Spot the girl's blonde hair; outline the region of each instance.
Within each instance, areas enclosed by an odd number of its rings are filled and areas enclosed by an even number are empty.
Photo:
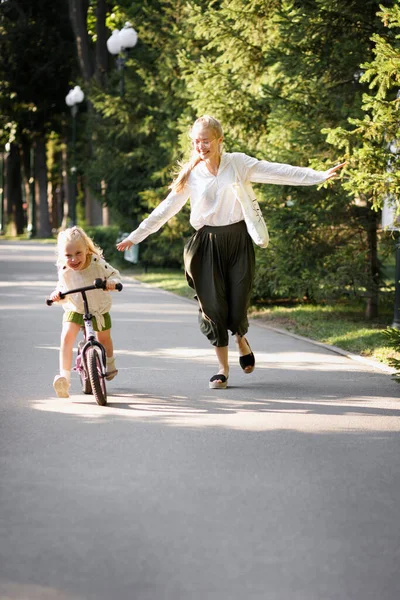
[[[72,242],[83,242],[86,248],[88,254],[93,254],[99,257],[103,257],[103,250],[87,235],[83,229],[77,226],[73,226],[58,233],[57,242],[57,266],[60,267],[64,266],[65,262],[64,250],[67,243]]]
[[[189,178],[191,172],[198,163],[202,161],[196,150],[193,150],[188,161],[184,163],[177,163],[180,169],[177,173],[175,178],[169,188],[175,192],[179,193],[183,190]],[[219,121],[213,117],[208,115],[204,115],[196,120],[193,124],[189,133],[189,135],[192,139],[192,134],[195,127],[199,125],[203,125],[212,130],[215,134],[217,139],[223,137],[223,132],[222,127]]]

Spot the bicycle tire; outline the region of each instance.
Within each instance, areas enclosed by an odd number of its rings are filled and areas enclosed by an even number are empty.
[[[88,374],[85,369],[81,362],[81,366],[78,369],[81,385],[82,392],[85,394],[92,394],[92,388]],[[78,356],[80,356],[84,343],[82,340],[78,345]]]
[[[93,394],[98,405],[103,406],[107,405],[107,399],[105,379],[102,375],[102,365],[98,350],[94,347],[89,347],[86,352],[86,359],[90,382]]]
[[[83,393],[86,394],[90,395],[94,392],[92,392],[92,387],[89,378],[84,370],[81,370],[79,376],[80,374],[81,388]]]

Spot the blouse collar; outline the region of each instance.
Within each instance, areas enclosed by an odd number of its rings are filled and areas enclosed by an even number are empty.
[[[230,155],[224,152],[221,156],[220,164],[218,170],[217,175],[218,177],[229,162],[228,158],[229,156]],[[199,166],[202,172],[202,174],[211,177],[215,177],[208,169],[204,161],[199,162]]]

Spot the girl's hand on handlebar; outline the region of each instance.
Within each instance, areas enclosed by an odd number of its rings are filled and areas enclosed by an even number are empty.
[[[49,297],[52,302],[57,302],[57,301],[61,300],[60,293],[59,291],[55,290],[50,294],[50,296]]]
[[[107,291],[111,291],[116,289],[116,282],[107,280],[105,290]]]
[[[130,248],[134,245],[128,238],[126,238],[120,242],[116,245],[116,247],[119,251],[123,251]]]

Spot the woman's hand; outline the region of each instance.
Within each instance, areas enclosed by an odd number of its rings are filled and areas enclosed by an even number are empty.
[[[117,250],[122,251],[123,251],[130,248],[134,245],[128,238],[126,238],[120,242],[116,245]]]
[[[111,281],[107,280],[106,283],[106,289],[107,291],[111,291],[116,289],[116,283],[115,281]]]
[[[328,170],[328,175],[327,180],[336,177],[339,173],[339,171],[348,163],[344,162],[340,164],[335,166]]]

